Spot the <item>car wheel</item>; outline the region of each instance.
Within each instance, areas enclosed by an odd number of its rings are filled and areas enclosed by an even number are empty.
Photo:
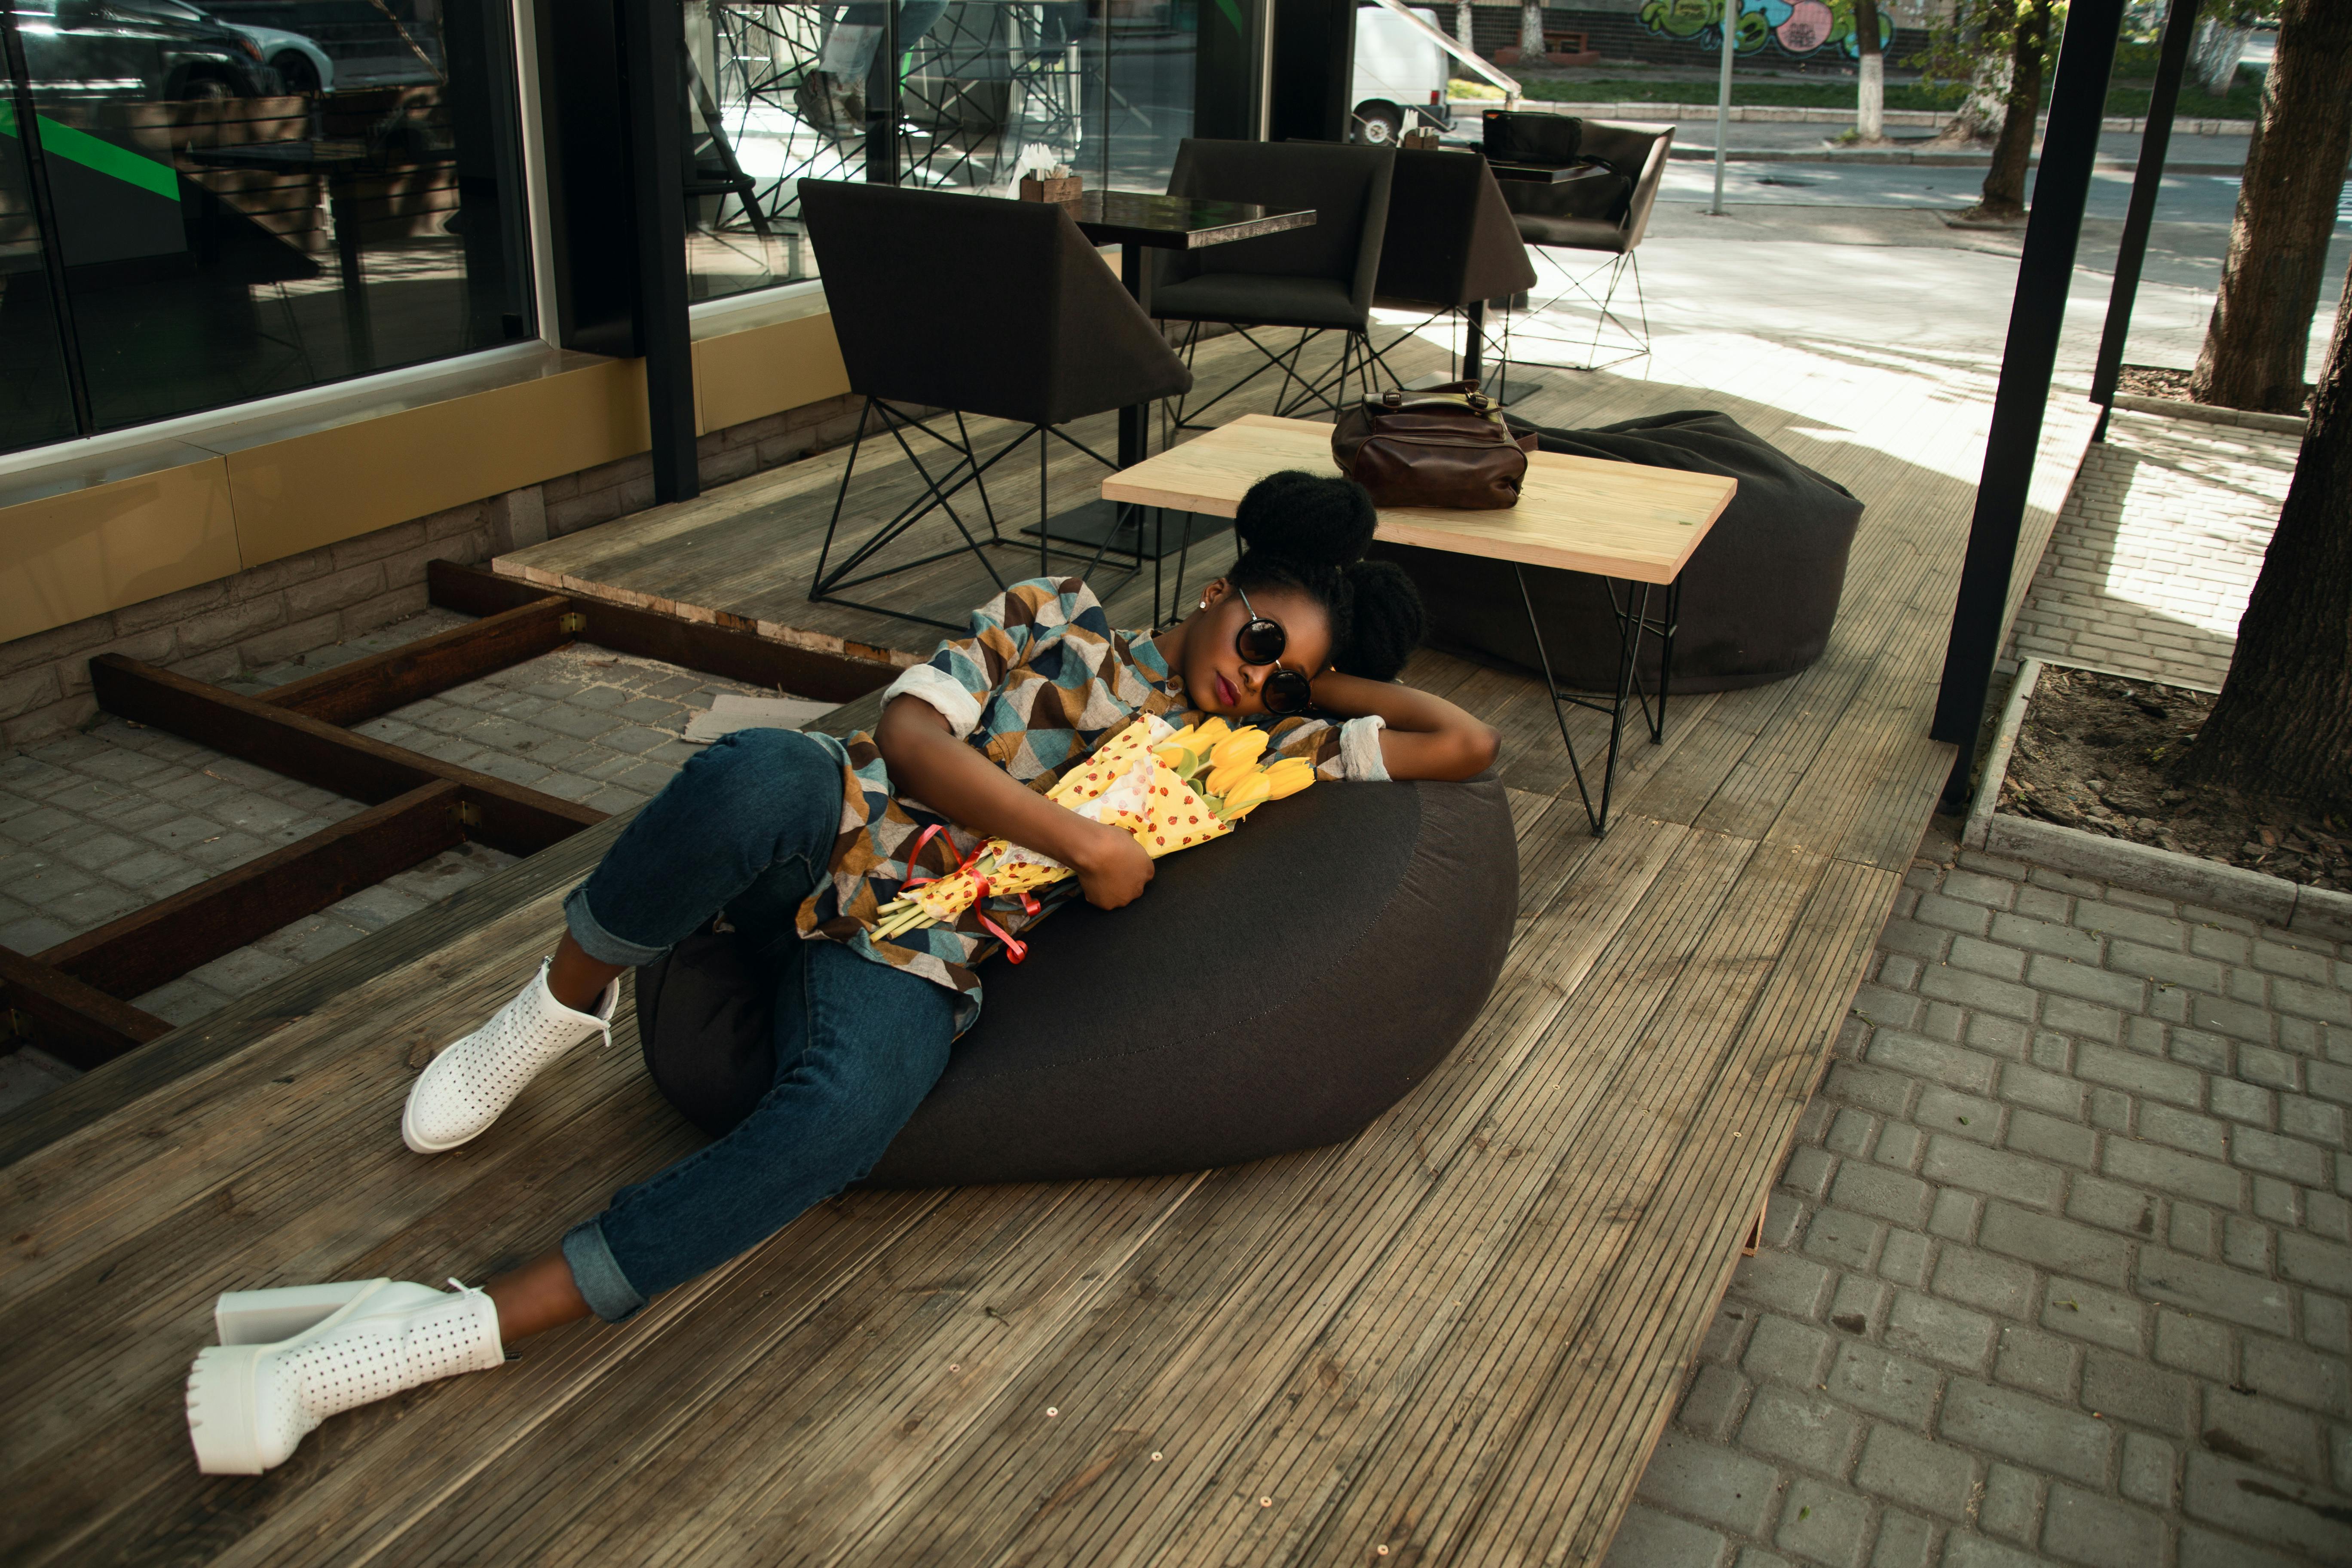
[[[1381,100],[1369,100],[1355,107],[1352,115],[1351,140],[1374,146],[1391,146],[1396,143],[1403,129],[1403,113],[1396,105]]]
[[[268,63],[278,73],[286,94],[301,96],[315,95],[322,89],[316,66],[308,57],[295,51],[287,51],[273,58]]]
[[[184,100],[204,102],[215,102],[224,101],[237,96],[229,83],[215,77],[201,76],[191,79],[184,83],[181,96]]]

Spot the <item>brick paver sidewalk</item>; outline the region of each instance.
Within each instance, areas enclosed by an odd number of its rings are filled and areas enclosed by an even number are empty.
[[[2107,442],[2090,447],[2015,625],[2012,652],[2217,691],[2229,667],[2237,628],[2292,478],[2301,439],[2298,436],[2120,410],[2112,416]]]
[[[2043,1561],[2130,1568],[2240,1568],[2352,1561],[2352,1385],[2347,1385],[2347,1297],[2352,1297],[2352,1162],[2344,1141],[2352,1089],[2352,952],[2221,914],[1965,852],[1957,865],[1916,863],[1769,1208],[1764,1248],[1740,1267],[1688,1391],[1608,1561],[1611,1568],[1765,1568],[1798,1561],[1853,1568],[2009,1568]]]

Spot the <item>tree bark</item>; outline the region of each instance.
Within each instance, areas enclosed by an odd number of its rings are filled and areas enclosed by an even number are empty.
[[[2053,19],[2052,0],[2031,0],[2019,10],[2012,37],[2010,59],[2010,85],[2001,124],[1979,203],[1970,216],[2011,221],[2025,216],[2024,185],[2036,136],[2042,87]]]
[[[1540,65],[1545,55],[1542,9],[1536,0],[1530,0],[1523,8],[1519,45],[1523,62]]]
[[[2207,16],[2200,19],[2191,47],[2190,69],[2194,79],[2213,97],[2225,97],[2232,85],[2252,29],[2241,24],[2234,16]]]
[[[1475,45],[1472,6],[1468,0],[1464,0],[1456,6],[1455,27],[1455,37],[1457,41],[1465,51],[1475,53]]]
[[[1884,59],[1876,0],[1854,0],[1853,13],[1858,53],[1857,137],[1867,143],[1884,140]]]
[[[2249,794],[2284,798],[2344,826],[2352,821],[2352,279],[2348,279],[2291,488],[2240,626],[2235,653],[2224,687],[2195,742],[2173,767],[2186,780],[2231,784]]]
[[[2247,156],[2223,275],[2189,390],[2195,401],[2248,409],[2296,413],[2302,407],[2309,342],[2352,138],[2352,6],[2344,0],[2288,0],[2282,9],[2277,53],[2264,81],[2262,111]]]

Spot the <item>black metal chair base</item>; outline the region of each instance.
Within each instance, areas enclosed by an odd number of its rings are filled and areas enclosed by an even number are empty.
[[[960,632],[967,626],[903,610],[846,598],[845,591],[968,552],[982,564],[999,593],[1010,586],[990,559],[987,547],[1028,548],[1021,540],[1005,536],[986,489],[986,475],[1033,438],[1037,444],[1039,500],[1036,535],[1037,575],[1051,575],[1053,555],[1083,556],[1087,552],[1057,547],[1050,531],[1048,460],[1052,438],[1056,438],[1110,470],[1118,465],[1056,426],[1027,425],[983,459],[960,414],[952,411],[953,437],[934,426],[938,416],[913,416],[878,397],[867,396],[808,593],[810,602],[833,604]],[[922,482],[923,491],[836,563],[832,556],[851,482],[870,426],[877,415]],[[962,542],[913,559],[866,570],[878,555],[933,512],[945,512]],[[936,472],[908,437],[908,431],[919,431],[938,446],[931,463],[948,459]],[[1094,550],[1080,575],[1096,569],[1118,535],[1112,530]],[[968,489],[978,499],[978,515],[967,523],[970,497],[959,511],[956,499]],[[1143,564],[1139,559],[1128,570],[1130,580]]]
[[[1650,618],[1650,598],[1655,585],[1629,580],[1621,604],[1618,579],[1603,579],[1620,630],[1620,658],[1614,698],[1606,703],[1560,689],[1554,678],[1523,567],[1514,563],[1514,572],[1542,668],[1546,688],[1593,837],[1605,837],[1628,699],[1637,702],[1652,744],[1663,743],[1675,637],[1678,627],[1681,587],[1680,576],[1663,588],[1662,619]],[[1610,716],[1610,734],[1596,809],[1568,722],[1566,706],[1580,707]],[[1661,638],[1661,672],[1654,710],[1639,670],[1641,638],[1651,632]]]
[[[1592,332],[1576,363],[1561,363],[1524,358],[1514,352],[1515,328],[1517,308],[1507,312],[1504,322],[1500,381],[1506,393],[1511,362],[1582,372],[1596,372],[1650,354],[1652,337],[1635,252],[1612,254],[1610,260],[1580,275],[1559,268],[1569,286],[1529,313],[1538,315],[1574,297],[1575,305],[1593,311]],[[1631,277],[1634,320],[1628,321],[1616,305],[1619,289]],[[1530,247],[1549,253],[1549,247],[1538,245]]]
[[[1298,373],[1298,361],[1307,345],[1335,328],[1301,328],[1297,341],[1285,353],[1261,342],[1249,327],[1237,325],[1233,330],[1257,353],[1263,362],[1196,408],[1188,406],[1187,397],[1175,400],[1169,425],[1171,431],[1203,430],[1214,427],[1202,416],[1272,370],[1279,372],[1283,378],[1273,412],[1276,416],[1296,417],[1303,411],[1318,410],[1337,416],[1344,409],[1349,378],[1357,381],[1360,395],[1369,394],[1373,355],[1368,331],[1347,331],[1339,364],[1320,377],[1310,378]],[[1192,364],[1202,322],[1191,322],[1181,351],[1188,368]]]

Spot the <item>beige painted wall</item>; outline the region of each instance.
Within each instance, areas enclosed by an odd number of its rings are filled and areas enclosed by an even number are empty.
[[[581,363],[540,377],[218,451],[186,446],[188,461],[121,478],[68,473],[60,483],[33,485],[34,498],[0,507],[0,643],[13,640],[402,522],[643,452],[648,446],[642,362],[578,357]],[[842,395],[849,387],[828,316],[821,312],[702,339],[693,344],[698,431],[719,430]]]

